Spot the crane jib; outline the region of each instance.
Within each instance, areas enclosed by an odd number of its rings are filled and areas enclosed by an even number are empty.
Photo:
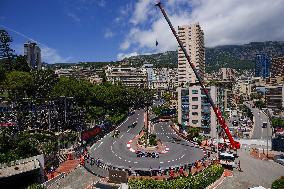
[[[229,140],[232,147],[232,148],[239,149],[240,149],[240,143],[234,140],[224,119],[221,112],[215,105],[212,99],[204,85],[202,80],[195,67],[192,63],[191,64],[190,58],[186,51],[175,30],[164,9],[162,6],[161,2],[160,2],[156,4],[160,9],[170,28],[177,41],[183,52],[189,64],[194,72],[195,75],[200,85],[206,96],[209,100],[209,102],[212,107],[217,118],[219,123],[224,130]]]

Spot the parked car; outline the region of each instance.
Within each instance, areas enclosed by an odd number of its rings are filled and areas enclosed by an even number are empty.
[[[273,156],[275,157],[273,158],[275,162],[276,162],[284,166],[284,154],[280,154],[280,155]]]

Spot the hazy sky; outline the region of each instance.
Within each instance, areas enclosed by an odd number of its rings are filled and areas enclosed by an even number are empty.
[[[0,28],[4,27],[14,38],[13,47],[19,55],[23,53],[23,43],[30,39],[39,42],[42,50],[43,60],[49,63],[60,62],[99,61],[109,61],[123,58],[132,55],[162,52],[176,49],[177,45],[160,11],[154,7],[156,0],[1,0],[0,13]],[[241,44],[253,41],[284,40],[284,0],[161,0],[174,26],[189,24],[199,22],[205,34],[205,45],[209,47],[226,44]],[[155,46],[156,39],[160,44]]]

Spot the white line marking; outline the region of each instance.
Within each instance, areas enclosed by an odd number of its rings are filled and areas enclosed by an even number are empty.
[[[162,164],[165,162],[160,162]]]
[[[115,141],[112,143],[115,144],[117,142]]]
[[[182,158],[186,155],[184,154],[180,157]]]
[[[127,131],[127,134],[131,129],[130,127]]]
[[[117,158],[121,159],[123,158],[119,157]]]
[[[130,163],[132,161],[129,160],[128,162]]]
[[[102,141],[97,148],[98,148],[102,145],[100,144],[103,144],[103,141]]]
[[[172,162],[170,161],[169,159],[168,163]]]
[[[120,138],[121,138],[125,135],[123,133]]]
[[[137,164],[139,162],[134,162],[134,164]]]

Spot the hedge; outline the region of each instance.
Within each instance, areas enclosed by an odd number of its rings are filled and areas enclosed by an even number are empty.
[[[280,178],[276,180],[272,183],[272,187],[270,188],[275,189],[284,189],[284,178]]]
[[[151,179],[146,179],[142,180],[138,179],[133,179],[129,180],[128,184],[130,189],[201,189],[205,188],[214,182],[219,178],[220,178],[222,174],[224,169],[221,165],[216,164],[210,166],[200,173],[196,175],[192,176],[191,175],[187,177],[180,177],[176,179],[164,181],[162,181]]]

